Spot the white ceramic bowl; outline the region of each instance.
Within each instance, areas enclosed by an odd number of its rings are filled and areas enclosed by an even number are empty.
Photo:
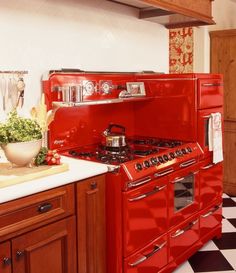
[[[11,143],[5,144],[2,145],[2,148],[8,161],[16,165],[20,166],[24,166],[29,165],[32,161],[33,158],[39,153],[40,149],[42,146],[42,139],[38,139],[40,140],[37,140],[26,142]]]

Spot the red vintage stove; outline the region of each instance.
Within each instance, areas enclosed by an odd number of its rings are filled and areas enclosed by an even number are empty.
[[[176,266],[185,260],[211,238],[221,236],[222,163],[212,164],[212,153],[208,148],[208,126],[210,115],[217,112],[222,113],[222,100],[223,94],[222,79],[220,75],[206,74],[193,74],[171,75],[152,73],[110,73],[74,71],[51,71],[47,79],[43,80],[48,109],[57,108],[54,121],[50,126],[48,139],[50,148],[57,149],[64,155],[81,159],[99,162],[108,166],[106,186],[107,230],[107,273],[145,273],[172,272]]]

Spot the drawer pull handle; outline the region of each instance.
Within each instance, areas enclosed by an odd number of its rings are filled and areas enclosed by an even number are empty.
[[[52,204],[50,203],[45,203],[41,205],[38,207],[38,212],[43,213],[50,211],[52,208]]]
[[[4,257],[3,260],[3,264],[7,266],[11,265],[12,261],[11,258],[7,257]]]
[[[133,198],[128,199],[130,202],[137,201],[145,198],[158,192],[164,189],[165,187],[166,189],[166,185],[159,187],[158,186],[154,187],[155,188],[151,191],[135,197]]]
[[[182,229],[178,229],[175,233],[170,236],[173,238],[175,238],[183,234],[187,231],[191,229],[197,222],[198,224],[198,219],[194,221],[189,223],[186,227]]]
[[[24,257],[25,254],[24,251],[18,250],[16,253],[16,258],[19,259],[23,257]]]
[[[218,210],[221,206],[215,206],[214,208],[205,214],[200,216],[203,218],[205,218],[211,215]]]
[[[129,263],[129,266],[134,267],[138,265],[146,260],[152,256],[157,252],[163,248],[166,244],[166,242],[165,242],[160,245],[154,245],[154,246],[153,250],[149,253],[145,255],[144,255],[138,259],[134,262],[133,263]]]
[[[187,161],[180,164],[179,166],[182,168],[189,166],[190,166],[196,163],[196,160],[194,159]]]
[[[200,168],[203,170],[209,169],[210,168],[214,166],[214,164],[210,164],[208,165]]]
[[[91,182],[90,186],[91,190],[95,190],[97,187],[97,182],[93,181],[95,182]]]

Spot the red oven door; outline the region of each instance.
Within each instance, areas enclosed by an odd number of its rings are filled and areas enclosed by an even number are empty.
[[[210,204],[214,202],[217,198],[221,198],[222,194],[222,190],[223,170],[223,163],[213,164],[211,158],[208,158],[201,163],[200,168],[199,176],[200,186],[200,209],[202,209],[206,207]]]
[[[204,153],[202,156],[202,158],[212,157],[212,152],[209,151],[208,133],[209,127],[209,122],[210,114],[213,113],[220,112],[222,115],[222,125],[223,123],[223,109],[222,107],[218,107],[218,108],[207,109],[201,110],[198,111],[198,132],[197,136],[198,142],[202,149]],[[223,125],[222,128],[223,130]]]
[[[207,242],[208,240],[212,238],[212,231],[213,233],[215,229],[219,228],[221,232],[222,211],[222,200],[220,199],[216,201],[214,205],[208,206],[204,211],[203,209],[200,213],[200,238],[203,243]]]
[[[189,219],[180,225],[174,228],[169,234],[169,241],[170,247],[169,262],[174,260],[178,258],[183,255],[185,254],[183,253],[190,251],[191,246],[199,240],[199,220],[198,216],[196,216]]]
[[[199,208],[199,164],[193,163],[193,165],[182,170],[176,172],[170,176],[168,195],[169,195],[169,202],[168,206],[169,212],[169,228],[179,224],[196,212]],[[190,161],[191,163],[195,161]]]
[[[167,264],[167,252],[168,246],[167,237],[166,235],[159,238],[152,242],[144,248],[137,252],[131,256],[124,260],[124,273],[156,273]]]
[[[123,252],[124,257],[126,257],[138,249],[144,246],[165,232],[167,228],[167,178],[163,178],[154,180],[150,183],[136,189],[128,191],[123,193],[123,233],[124,245]]]

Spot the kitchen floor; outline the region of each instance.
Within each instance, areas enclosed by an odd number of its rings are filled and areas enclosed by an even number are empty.
[[[218,240],[216,239],[210,241],[201,249],[195,254],[186,262],[182,264],[179,268],[174,271],[174,273],[198,273],[202,272],[207,273],[236,273],[236,197],[231,197],[223,193],[223,210],[222,233],[222,238]]]

